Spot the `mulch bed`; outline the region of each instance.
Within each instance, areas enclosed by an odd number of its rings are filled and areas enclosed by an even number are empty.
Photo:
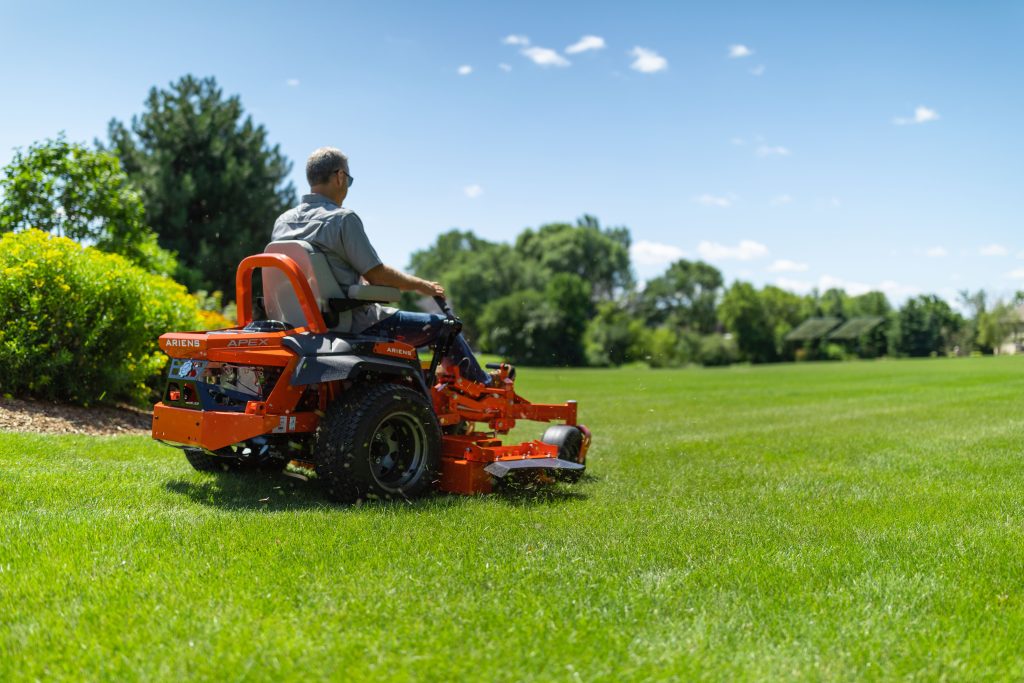
[[[98,406],[86,408],[50,402],[0,397],[0,431],[16,431],[58,434],[114,435],[131,434],[149,434],[151,427],[151,414],[147,411],[129,406]]]

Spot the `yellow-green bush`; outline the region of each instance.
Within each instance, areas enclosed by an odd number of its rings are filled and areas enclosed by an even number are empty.
[[[120,256],[109,254],[34,229],[0,236],[0,393],[70,401],[87,405],[104,397],[141,401],[148,393],[146,382],[162,372],[166,359],[157,346],[158,336],[167,331],[196,329],[199,324],[196,300],[182,286],[165,277],[150,274]]]

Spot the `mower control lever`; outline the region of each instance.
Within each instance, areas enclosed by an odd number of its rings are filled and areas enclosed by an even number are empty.
[[[433,356],[426,377],[427,386],[432,387],[436,380],[437,368],[442,358],[447,355],[456,338],[462,329],[462,322],[454,313],[444,297],[434,296],[434,301],[445,316],[444,328],[435,343]]]
[[[455,318],[454,313],[447,302],[445,297],[439,296],[432,297],[442,313],[443,313],[449,318]]]

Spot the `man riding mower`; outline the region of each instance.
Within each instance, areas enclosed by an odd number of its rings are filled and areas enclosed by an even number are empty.
[[[583,471],[591,434],[577,422],[577,403],[532,404],[515,393],[513,368],[503,363],[489,375],[480,368],[461,335],[461,323],[444,301],[441,286],[381,265],[355,214],[339,207],[352,181],[345,158],[336,150],[316,150],[306,168],[313,193],[279,218],[266,252],[243,259],[235,276],[239,327],[207,332],[168,333],[160,337],[161,348],[172,358],[163,398],[153,409],[153,438],[183,448],[190,463],[199,470],[229,469],[247,463],[276,462],[322,480],[329,498],[348,503],[368,498],[411,498],[432,489],[469,494],[489,492],[500,479],[525,478],[534,481],[577,480]],[[433,295],[444,316],[390,311],[378,304],[398,300],[398,287]],[[503,446],[497,436],[508,433],[519,419],[554,422],[541,439]],[[416,347],[430,344],[434,353],[424,367]],[[255,271],[261,270],[263,297],[253,297]]]

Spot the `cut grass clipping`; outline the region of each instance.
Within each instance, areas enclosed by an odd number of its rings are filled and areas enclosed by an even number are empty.
[[[481,497],[436,496],[417,502],[338,507],[326,503],[317,485],[268,472],[205,474],[193,472],[179,452],[137,436],[105,438],[0,433],[0,680],[234,680],[367,679],[582,680],[843,678],[1021,678],[1024,674],[1024,456],[1024,358],[973,359],[740,367],[718,370],[529,370],[520,373],[522,393],[537,401],[579,399],[582,418],[596,434],[587,477],[577,487],[558,486],[542,494]]]

